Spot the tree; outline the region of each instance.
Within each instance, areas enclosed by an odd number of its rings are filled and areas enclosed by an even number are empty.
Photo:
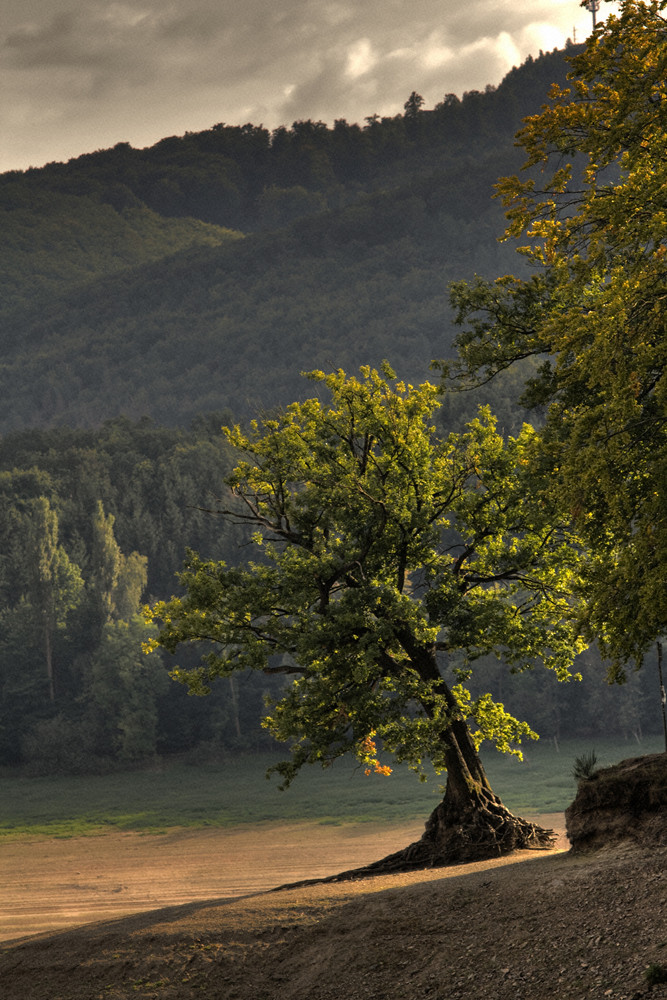
[[[157,698],[164,693],[169,681],[159,656],[154,654],[147,658],[142,652],[142,644],[147,638],[146,624],[138,614],[127,620],[109,620],[104,627],[101,641],[91,658],[86,675],[85,701],[89,719],[94,719],[95,749],[101,756],[117,756],[122,762],[131,763],[153,757],[156,752],[158,720]]]
[[[611,676],[623,680],[626,662],[641,659],[648,648],[667,628],[667,513],[665,507],[667,480],[667,342],[665,331],[667,316],[667,219],[664,194],[667,183],[667,95],[664,68],[667,57],[667,26],[664,0],[621,0],[619,16],[610,16],[589,39],[584,52],[571,58],[570,86],[552,88],[549,105],[526,122],[518,137],[527,154],[528,179],[504,178],[498,186],[510,219],[506,236],[522,240],[521,251],[535,269],[528,279],[506,276],[490,284],[479,279],[453,286],[453,300],[465,330],[458,338],[459,360],[446,368],[448,372],[478,385],[521,359],[534,362],[524,401],[547,409],[541,454],[550,491],[555,489],[592,551],[584,583],[589,633],[615,661]]]
[[[56,702],[56,686],[53,655],[54,638],[56,631],[64,628],[68,616],[80,600],[83,586],[79,567],[71,562],[64,548],[59,543],[58,517],[45,496],[27,502],[19,518],[20,534],[22,538],[25,575],[25,599],[31,607],[33,625],[41,636],[50,702]]]
[[[105,514],[102,502],[98,500],[93,518],[88,587],[92,608],[94,648],[82,662],[83,690],[79,699],[85,709],[87,720],[94,735],[93,748],[99,756],[116,756],[124,762],[135,762],[155,754],[157,737],[157,697],[163,693],[168,682],[159,657],[154,655],[147,659],[142,653],[142,644],[151,637],[140,614],[141,598],[147,584],[147,558],[135,551],[125,557],[114,535],[115,516]]]
[[[110,621],[128,621],[138,613],[142,595],[147,585],[147,557],[135,551],[126,557],[122,552],[114,534],[114,515],[105,515],[102,502],[98,500],[93,520],[92,543],[89,586],[94,604],[100,630]]]
[[[98,499],[92,521],[92,541],[90,561],[91,567],[89,584],[101,629],[115,614],[115,592],[119,582],[121,564],[123,557],[113,532],[114,519],[113,515],[105,515],[102,502]]]
[[[423,97],[414,90],[404,105],[404,117],[407,119],[413,120],[417,118],[422,109],[425,102]]]
[[[434,385],[406,386],[385,365],[384,376],[364,367],[359,378],[313,372],[310,377],[332,397],[329,406],[314,398],[243,430],[227,429],[228,441],[247,456],[228,478],[230,493],[218,513],[251,530],[258,560],[234,569],[191,553],[181,578],[185,596],[156,604],[151,614],[162,622],[157,643],[172,653],[183,643],[209,643],[198,668],[172,672],[196,694],[208,693],[212,680],[249,668],[292,677],[263,723],[280,741],[292,741],[291,760],[276,767],[287,785],[304,763],[327,765],[345,753],[354,754],[368,772],[389,772],[380,755],[389,754],[420,772],[426,759],[447,773],[446,795],[431,817],[422,840],[392,860],[395,866],[450,863],[550,843],[550,834],[511,814],[492,791],[476,750],[487,739],[503,752],[517,753],[521,738],[536,735],[486,694],[473,700],[464,685],[476,658],[493,651],[515,670],[529,669],[539,658],[565,680],[581,644],[570,594],[579,569],[575,541],[550,503],[529,504],[534,433],[528,426],[504,444],[488,411],[470,423],[465,432],[439,441],[430,422],[437,403]]]

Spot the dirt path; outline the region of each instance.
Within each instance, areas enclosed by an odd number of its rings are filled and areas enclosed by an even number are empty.
[[[228,830],[175,830],[164,835],[112,834],[97,837],[10,842],[0,847],[0,942],[184,903],[242,896],[301,879],[319,878],[372,862],[407,845],[422,834],[422,821],[409,824],[378,827],[372,824],[333,826],[312,824],[266,825]],[[559,833],[558,848],[567,848],[562,813],[530,818]]]

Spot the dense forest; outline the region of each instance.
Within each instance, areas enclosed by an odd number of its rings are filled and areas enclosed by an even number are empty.
[[[187,698],[182,688],[168,680],[165,664],[159,656],[142,653],[141,645],[150,635],[141,613],[143,601],[173,594],[186,548],[191,547],[234,562],[243,557],[243,539],[211,513],[232,459],[220,432],[222,415],[211,415],[184,431],[159,427],[147,419],[134,423],[120,417],[96,430],[32,430],[4,436],[0,450],[0,762],[9,765],[24,762],[36,770],[100,770],[114,762],[128,765],[162,753],[185,751],[204,744],[213,748],[268,745],[257,723],[267,683],[249,678],[240,701],[235,687],[221,691],[210,703]]]
[[[3,350],[0,389],[0,765],[26,767],[34,773],[96,770],[139,763],[159,753],[214,753],[271,746],[258,721],[263,701],[278,681],[261,675],[220,683],[209,700],[192,699],[166,676],[171,664],[140,649],[151,632],[140,614],[143,603],[172,595],[187,547],[233,564],[246,558],[243,535],[212,514],[234,460],[219,427],[313,392],[300,373],[313,367],[354,369],[387,358],[407,379],[427,378],[430,360],[448,355],[453,335],[447,288],[449,281],[517,269],[513,247],[498,243],[503,212],[492,196],[496,179],[521,167],[513,137],[523,117],[539,109],[552,81],[563,81],[567,68],[562,52],[553,52],[513,70],[497,89],[446,97],[429,111],[418,94],[409,95],[402,115],[366,118],[365,124],[302,122],[270,132],[260,126],[216,126],[207,131],[168,138],[143,151],[125,144],[43,168],[0,175],[0,317]],[[477,675],[546,738],[615,732],[630,739],[661,725],[650,665],[622,689],[605,687],[600,659],[590,653],[582,664],[583,682],[562,686],[540,672],[516,679],[494,660]],[[478,394],[445,398],[440,414],[443,430],[461,425],[481,398],[491,403],[503,429],[513,432],[521,420],[516,375]]]
[[[503,222],[502,208],[492,197],[497,176],[517,171],[522,159],[513,142],[522,117],[539,109],[552,81],[565,78],[563,53],[553,52],[512,71],[497,89],[446,97],[435,109],[425,110],[418,95],[409,96],[404,113],[383,120],[371,115],[364,124],[304,122],[270,132],[260,126],[217,126],[205,132],[169,138],[144,151],[122,145],[62,164],[0,176],[3,246],[0,250],[0,318],[4,361],[0,372],[0,431],[40,424],[92,426],[122,413],[134,419],[147,415],[161,423],[184,426],[200,412],[228,408],[241,417],[307,392],[298,374],[305,369],[338,365],[349,370],[387,358],[408,378],[423,378],[432,359],[447,353],[452,337],[447,283],[478,273],[490,275],[515,267],[512,248],[497,241]]]
[[[245,558],[246,538],[214,513],[233,457],[220,431],[224,413],[199,419],[189,430],[163,428],[146,419],[135,423],[120,417],[96,429],[25,430],[4,436],[0,449],[0,766],[24,765],[33,773],[96,771],[141,763],[159,754],[187,753],[201,755],[272,748],[272,740],[258,726],[265,696],[276,692],[280,679],[250,672],[243,678],[219,682],[208,699],[189,698],[182,687],[168,680],[166,654],[143,654],[140,644],[152,634],[141,616],[142,601],[171,596],[178,588],[176,577],[187,547],[234,565]],[[654,666],[650,662],[622,688],[604,684],[604,665],[590,651],[577,664],[584,680],[563,685],[544,670],[515,677],[493,658],[478,667],[474,690],[493,690],[519,717],[526,717],[544,738],[612,734],[635,740],[661,727],[658,688]],[[195,652],[178,655],[179,666],[194,666]]]

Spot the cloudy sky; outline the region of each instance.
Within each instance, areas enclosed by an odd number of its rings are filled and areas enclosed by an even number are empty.
[[[319,0],[9,0],[0,0],[0,170],[37,166],[124,141],[143,147],[165,136],[204,129],[219,122],[263,124],[270,128],[305,117],[332,123],[336,117],[358,122],[370,114],[397,114],[413,89],[422,94],[429,108],[451,92],[459,94],[497,82],[530,54],[563,46],[569,36],[581,42],[590,31],[592,17],[574,0]]]

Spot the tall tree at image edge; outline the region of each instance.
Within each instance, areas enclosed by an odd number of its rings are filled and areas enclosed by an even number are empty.
[[[618,15],[610,15],[589,40],[584,51],[572,57],[569,86],[555,87],[543,112],[527,119],[518,139],[525,151],[527,176],[502,178],[497,187],[508,211],[507,237],[521,241],[520,251],[534,270],[528,279],[506,275],[491,283],[481,279],[454,284],[451,295],[463,330],[457,339],[458,359],[444,366],[448,388],[458,378],[466,387],[483,383],[517,362],[532,359],[533,370],[523,401],[546,411],[541,461],[547,473],[542,487],[555,491],[587,543],[590,554],[584,580],[587,633],[611,660],[610,679],[622,681],[629,661],[639,664],[650,646],[667,632],[667,521],[664,498],[667,485],[667,343],[665,332],[667,225],[664,194],[667,183],[667,91],[664,68],[667,57],[667,2],[621,0]]]
[[[291,743],[291,759],[276,767],[287,785],[304,763],[327,764],[349,752],[370,772],[389,773],[380,756],[392,755],[421,773],[425,759],[448,775],[444,798],[429,818],[422,839],[378,865],[386,869],[445,864],[499,855],[521,847],[544,847],[552,843],[552,834],[512,814],[493,792],[477,752],[484,739],[503,752],[519,753],[517,743],[536,734],[487,694],[473,700],[465,685],[477,658],[493,651],[514,670],[530,669],[539,659],[562,680],[570,679],[573,659],[582,648],[573,594],[579,571],[578,544],[555,508],[544,499],[532,504],[534,431],[528,426],[504,443],[486,410],[461,433],[439,440],[430,422],[438,404],[434,385],[403,385],[386,365],[381,373],[362,367],[360,378],[316,372],[310,374],[330,403],[314,398],[290,405],[276,417],[253,423],[247,435],[238,426],[226,431],[229,442],[246,455],[227,481],[230,493],[219,502],[218,514],[251,530],[258,560],[234,569],[191,553],[180,579],[186,595],[156,604],[147,614],[162,624],[156,643],[173,654],[182,643],[206,644],[200,667],[171,674],[196,694],[207,694],[213,680],[248,668],[282,673],[291,678],[279,700],[272,705],[263,723],[277,739]]]

